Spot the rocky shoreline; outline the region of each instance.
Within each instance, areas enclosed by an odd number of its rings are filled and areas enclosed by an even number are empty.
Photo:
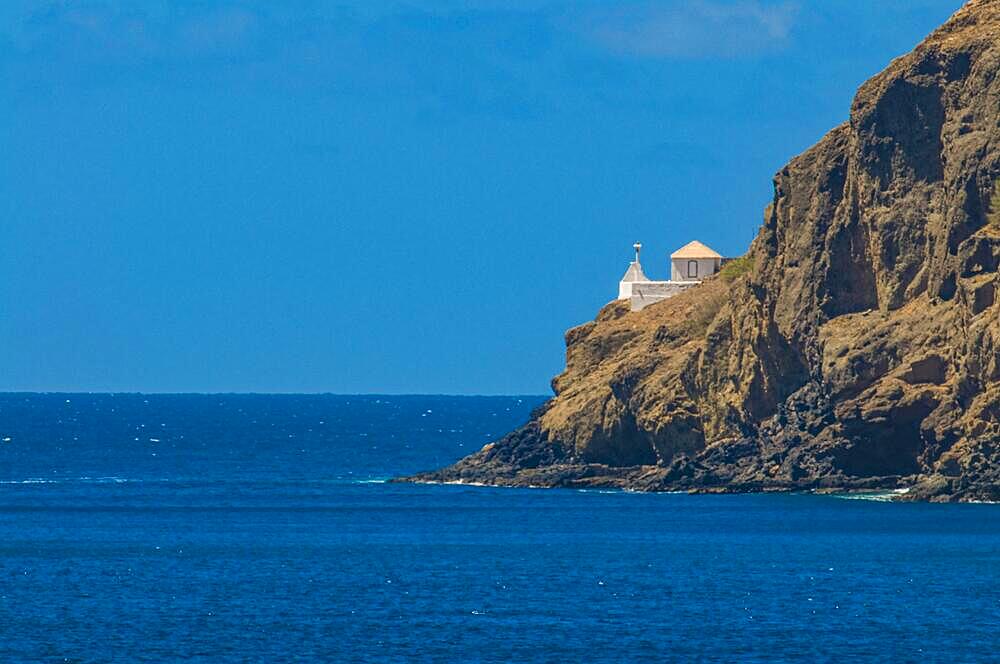
[[[536,423],[532,422],[449,467],[392,480],[396,482],[545,489],[612,489],[636,492],[658,492],[704,494],[807,492],[827,494],[891,494],[891,499],[901,501],[1000,502],[1000,485],[954,486],[944,495],[925,477],[919,475],[854,477],[837,476],[817,477],[808,476],[793,480],[777,478],[766,472],[748,472],[737,464],[729,464],[710,458],[701,460],[684,457],[675,459],[670,466],[644,466],[618,467],[595,463],[587,463],[546,440]],[[739,452],[738,447],[729,452]]]

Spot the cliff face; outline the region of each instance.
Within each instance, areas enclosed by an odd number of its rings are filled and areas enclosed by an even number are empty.
[[[523,428],[449,468],[412,479],[548,486],[621,486],[644,490],[742,490],[908,488],[908,497],[942,500],[1000,499],[1000,322],[996,294],[1000,252],[1000,221],[994,222],[991,208],[1000,169],[1000,0],[973,0],[919,46],[861,87],[848,120],[775,175],[774,198],[746,260],[749,272],[733,271],[635,314],[613,302],[594,321],[567,332],[567,367],[553,382],[556,396]]]

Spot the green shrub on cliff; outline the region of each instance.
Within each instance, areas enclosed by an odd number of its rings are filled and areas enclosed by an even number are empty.
[[[994,230],[1000,230],[1000,180],[997,180],[994,184],[988,207],[986,219],[987,221],[987,226]]]
[[[748,254],[741,257],[728,261],[721,269],[719,273],[719,277],[726,282],[730,282],[750,272],[754,265],[752,257]]]

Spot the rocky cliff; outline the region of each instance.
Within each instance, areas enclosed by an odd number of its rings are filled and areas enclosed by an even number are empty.
[[[614,486],[645,490],[754,491],[805,489],[907,489],[906,498],[941,500],[1000,500],[1000,310],[996,296],[1000,251],[1000,135],[1000,0],[972,0],[919,46],[860,87],[848,120],[775,175],[773,200],[748,255],[721,275],[676,297],[633,314],[616,302],[605,307],[594,321],[568,331],[566,370],[552,382],[556,396],[521,429],[448,468],[409,479],[542,486]]]

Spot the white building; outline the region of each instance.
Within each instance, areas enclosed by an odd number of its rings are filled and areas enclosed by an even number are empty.
[[[692,241],[671,255],[671,281],[681,282],[699,281],[718,272],[721,267],[723,257],[709,247],[698,241]]]
[[[723,259],[721,255],[700,242],[694,241],[671,255],[671,279],[667,281],[652,281],[645,274],[641,266],[640,257],[641,243],[633,245],[636,253],[635,261],[631,263],[619,284],[619,300],[630,300],[631,311],[638,311],[654,303],[669,298],[698,283],[703,279],[715,274],[719,271]]]

